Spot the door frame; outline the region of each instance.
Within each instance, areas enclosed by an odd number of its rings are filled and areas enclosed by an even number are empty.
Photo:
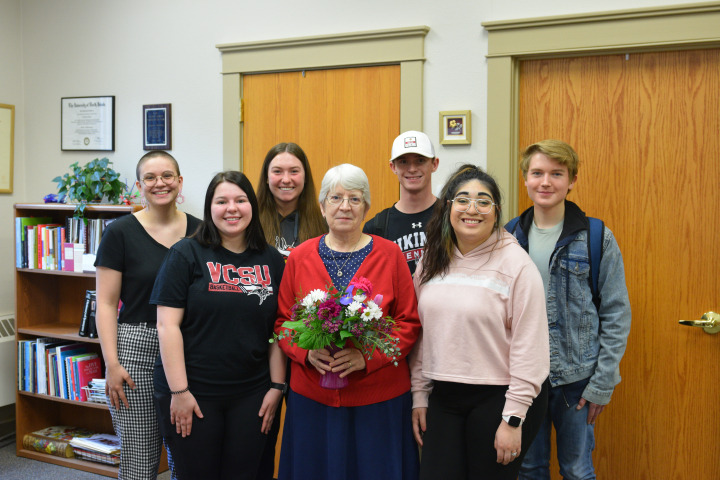
[[[487,138],[487,169],[494,175],[505,194],[508,219],[518,215],[519,113],[519,91],[520,61],[529,59],[618,54],[720,47],[720,1],[711,2],[523,19],[485,22],[481,24],[488,32]]]
[[[223,169],[243,169],[242,147],[242,77],[246,74],[381,65],[400,64],[400,131],[414,130],[423,131],[423,85],[424,39],[430,28],[425,26],[390,29],[239,43],[223,44],[216,45],[222,56],[223,94]]]

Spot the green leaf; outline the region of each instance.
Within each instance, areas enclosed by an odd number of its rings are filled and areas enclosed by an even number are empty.
[[[113,187],[109,184],[105,184],[102,188],[102,192],[106,192],[113,191]]]
[[[56,177],[51,181],[54,182],[62,182],[62,177],[58,176]]]
[[[350,337],[354,337],[354,336],[350,331],[346,330],[341,330],[339,331],[340,337],[340,339],[344,341],[346,338]]]
[[[282,325],[283,328],[293,329],[291,330],[299,331],[300,329],[307,330],[302,320],[299,320],[295,321],[285,321]]]

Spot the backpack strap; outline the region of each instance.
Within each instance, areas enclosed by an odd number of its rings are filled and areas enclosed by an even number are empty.
[[[378,236],[382,238],[386,238],[389,220],[389,208],[383,210],[376,216],[374,230],[373,234]]]
[[[600,268],[603,252],[602,248],[604,235],[604,224],[602,220],[588,216],[589,223],[588,244],[588,250],[590,261],[590,265],[591,285],[593,302],[599,312],[600,300],[598,288]]]
[[[518,216],[509,221],[505,226],[506,231],[507,231],[513,235],[516,228],[519,221],[520,217]]]

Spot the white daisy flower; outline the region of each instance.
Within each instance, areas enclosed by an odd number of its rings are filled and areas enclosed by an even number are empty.
[[[318,289],[314,289],[316,290],[311,291],[307,296],[303,298],[302,303],[303,307],[309,308],[315,305],[315,303],[324,301],[327,297],[327,293]]]
[[[350,315],[355,315],[357,312],[362,306],[361,302],[353,301],[347,308],[348,313],[352,314]]]

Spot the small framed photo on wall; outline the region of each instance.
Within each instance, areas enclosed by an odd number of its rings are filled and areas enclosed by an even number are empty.
[[[171,141],[171,104],[156,104],[152,105],[143,105],[143,150],[169,150],[172,148]]]
[[[439,119],[440,127],[440,143],[445,145],[452,144],[471,144],[471,110],[460,110],[458,111],[441,111]]]

